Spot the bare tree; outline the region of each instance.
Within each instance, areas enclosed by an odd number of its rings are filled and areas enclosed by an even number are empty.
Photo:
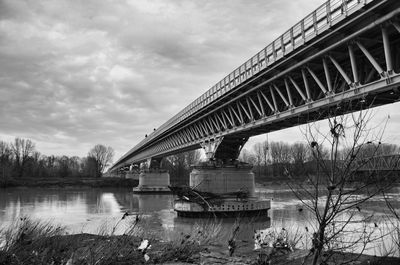
[[[255,157],[255,161],[257,166],[258,172],[258,176],[261,177],[261,166],[263,163],[264,156],[263,143],[256,143],[253,147],[253,149]]]
[[[191,170],[191,166],[195,164],[200,161],[201,154],[198,149],[186,152],[177,154],[166,157],[162,162],[163,166],[164,167],[168,168],[170,175],[172,184],[172,181],[174,185],[187,185],[189,182],[189,175]]]
[[[289,163],[291,159],[291,149],[289,144],[282,142],[271,142],[270,147],[271,151],[271,155],[273,163]]]
[[[306,144],[298,142],[298,143],[293,144],[291,147],[291,159],[294,163],[295,164],[303,165],[306,161],[308,156],[309,151]]]
[[[310,222],[314,229],[312,248],[312,264],[324,263],[335,254],[357,248],[362,252],[373,239],[373,228],[368,227],[368,221],[372,216],[368,214],[361,214],[363,203],[369,200],[387,188],[382,179],[376,182],[354,182],[357,169],[367,163],[365,159],[360,160],[362,147],[369,144],[373,135],[367,125],[370,118],[369,111],[356,113],[348,116],[339,116],[333,115],[328,120],[329,128],[326,133],[310,125],[306,133],[309,148],[316,164],[317,170],[315,176],[308,176],[308,185],[292,182],[288,184],[294,193],[314,218]],[[379,131],[375,140],[380,145],[380,141],[383,131]],[[325,151],[324,145],[329,146],[329,153]],[[350,226],[356,222],[358,227]],[[371,156],[377,152],[376,147]]]
[[[268,164],[270,164],[271,163],[270,158],[270,152],[269,143],[267,139],[266,141],[262,142],[262,149],[264,165],[264,175],[267,176],[268,174]]]
[[[0,141],[0,169],[1,179],[3,179],[6,181],[9,175],[10,175],[10,171],[12,163],[12,152],[10,147],[9,144],[3,141]]]
[[[244,147],[241,151],[240,155],[238,159],[246,163],[252,164],[256,163],[256,159],[257,160],[254,154],[247,149],[245,148]]]
[[[285,167],[286,169],[291,161],[291,149],[289,144],[282,142],[271,142],[270,145],[271,159],[273,171],[273,175],[281,177],[285,172]]]
[[[112,162],[112,160],[114,155],[114,151],[112,147],[107,147],[103,145],[99,144],[97,144],[89,151],[88,156],[90,158],[94,160],[96,164],[96,173],[97,177],[100,177],[104,171]]]
[[[35,146],[33,142],[29,139],[15,138],[14,142],[11,144],[11,148],[15,159],[15,164],[17,172],[18,177],[22,177],[23,176],[25,167],[29,157],[32,155],[35,150]]]

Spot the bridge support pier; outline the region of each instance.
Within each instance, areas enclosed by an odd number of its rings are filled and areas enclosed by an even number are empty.
[[[251,171],[252,167],[250,164],[236,163],[237,164],[225,165],[202,164],[194,166],[190,176],[190,186],[196,188],[196,190],[203,192],[210,192],[219,195],[228,194],[232,194],[239,191],[245,193],[250,197],[255,197],[255,188],[254,173]]]
[[[153,159],[149,159],[147,163],[148,168],[141,170],[139,176],[138,175],[139,181],[139,185],[133,189],[133,193],[170,193],[171,191],[168,186],[170,185],[170,177],[168,171],[160,168],[160,160],[162,159],[157,160]]]
[[[194,166],[190,175],[190,190],[179,194],[174,206],[175,211],[177,211],[178,216],[189,217],[216,216],[252,216],[259,215],[266,216],[270,206],[270,200],[258,200],[255,195],[255,180],[251,164],[239,162],[237,158],[243,145],[247,140],[247,138],[225,139],[221,138],[202,145],[206,152],[207,160]]]

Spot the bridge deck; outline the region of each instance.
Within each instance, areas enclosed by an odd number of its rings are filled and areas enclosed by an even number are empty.
[[[399,36],[400,26],[397,21],[397,16],[400,11],[400,2],[395,0],[332,0],[325,3],[299,22],[254,56],[227,76],[173,117],[124,155],[113,165],[112,169],[139,162],[151,157],[160,157],[200,147],[200,143],[221,136],[247,137],[325,118],[332,113],[341,114],[372,106],[377,106],[397,101],[399,97],[397,88],[400,82],[400,77],[396,74],[400,67]],[[339,106],[344,102],[348,103],[346,109]]]

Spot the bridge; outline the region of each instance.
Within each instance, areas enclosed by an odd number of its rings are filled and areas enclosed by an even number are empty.
[[[386,155],[379,155],[367,158],[362,159],[355,164],[355,170],[358,172],[396,172],[400,171],[400,154],[390,154]]]
[[[337,115],[399,101],[400,69],[400,0],[329,0],[323,4],[217,83],[141,141],[124,155],[109,170],[114,171],[127,168],[147,161],[148,168],[158,168],[162,157],[199,148],[205,149],[208,160],[227,165],[234,163],[237,159],[241,149],[249,137],[282,129]],[[190,184],[201,184],[193,178]],[[233,176],[230,181],[235,182]],[[249,189],[253,188],[250,183]]]

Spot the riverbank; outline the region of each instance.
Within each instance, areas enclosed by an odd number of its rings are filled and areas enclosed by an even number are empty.
[[[97,234],[89,234],[85,233],[69,235],[62,226],[55,226],[48,222],[33,221],[24,217],[19,219],[9,228],[0,229],[0,264],[18,265],[23,264],[60,264],[64,265],[91,264],[107,265],[112,264],[194,264],[211,265],[218,264],[253,265],[270,264],[279,265],[288,264],[292,265],[311,264],[311,255],[309,250],[299,250],[265,247],[255,250],[241,247],[235,244],[230,244],[233,248],[231,255],[227,244],[217,244],[214,238],[218,237],[219,225],[214,223],[194,229],[189,233],[176,233],[170,240],[166,240],[160,235],[156,236],[146,229],[140,218],[124,214],[120,220],[110,230]],[[394,265],[400,263],[400,259],[391,257],[378,257],[348,253],[333,253],[333,262],[327,264],[339,264],[343,261],[356,260],[353,264],[366,265],[377,264]],[[131,226],[121,235],[115,235],[116,228],[122,220],[131,222]]]
[[[138,180],[106,177],[100,178],[17,178],[4,180],[0,180],[0,188],[21,187],[40,187],[44,188],[51,187],[87,187],[98,188],[107,187],[124,188],[131,189],[138,185]]]
[[[178,241],[170,242],[164,242],[154,239],[149,241],[151,247],[143,252],[139,247],[147,242],[136,236],[129,235],[107,236],[88,234],[77,234],[75,235],[67,235],[36,238],[34,243],[29,237],[22,238],[7,251],[0,251],[0,264],[16,265],[27,264],[100,264],[106,265],[111,264],[182,264],[190,264],[213,265],[217,264],[254,265],[268,264],[281,265],[306,265],[311,264],[312,257],[307,250],[295,250],[291,252],[277,252],[271,256],[272,248],[248,252],[239,251],[230,257],[228,249],[223,250],[224,246],[206,245],[199,244],[197,240],[192,239],[185,235]],[[395,265],[400,264],[400,259],[391,257],[377,257],[364,255],[336,253],[330,264],[338,264],[342,261],[354,259],[357,263],[351,264],[367,265],[374,264]]]

